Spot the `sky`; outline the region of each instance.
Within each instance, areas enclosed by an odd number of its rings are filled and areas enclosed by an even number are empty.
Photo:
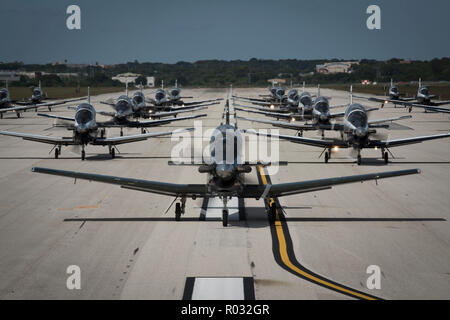
[[[271,59],[373,59],[384,60],[392,58],[423,60],[450,56],[450,42],[447,37],[450,30],[450,20],[447,16],[450,11],[450,0],[381,0],[219,0],[15,0],[0,0],[0,28],[1,32],[0,61],[22,61],[26,63],[45,63],[67,59],[69,63],[89,63],[112,64],[130,61],[171,63],[212,59],[226,60]],[[81,30],[69,30],[66,25],[67,14],[65,9],[72,4],[78,5],[81,10]],[[378,5],[381,10],[381,30],[369,30],[365,24],[369,15],[365,12],[369,5]]]

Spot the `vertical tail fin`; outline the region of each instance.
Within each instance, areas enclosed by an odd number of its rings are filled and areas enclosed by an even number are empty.
[[[90,105],[90,88],[88,85],[88,102]]]
[[[175,88],[178,88],[177,78],[175,81]]]
[[[126,81],[126,88],[125,92],[127,97],[128,97],[128,78]]]
[[[422,85],[422,81],[420,77],[419,80],[419,89]]]
[[[392,87],[393,85],[393,79],[391,78],[390,86]]]
[[[304,93],[305,91],[305,81],[303,81],[303,89],[302,87]]]
[[[164,80],[161,80],[161,89],[164,89]]]
[[[320,84],[318,84],[318,93],[317,95],[319,98],[320,94]]]

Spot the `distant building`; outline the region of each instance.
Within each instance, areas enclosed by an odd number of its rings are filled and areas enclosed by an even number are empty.
[[[0,81],[6,81],[10,82],[12,81],[16,81],[20,80],[20,76],[15,73],[17,72],[5,71],[0,71]]]
[[[112,80],[117,80],[121,82],[122,83],[124,83],[129,82],[127,83],[135,82],[136,79],[141,76],[140,74],[130,73],[122,73],[124,74],[119,74],[113,77],[112,76]],[[147,86],[150,87],[154,87],[155,83],[155,78],[153,77],[146,77],[147,79]]]
[[[274,79],[270,79],[266,80],[270,83],[279,84],[285,84],[286,82],[286,80],[284,79],[276,78]]]
[[[350,69],[353,64],[359,64],[359,62],[354,62],[351,61],[347,62],[335,62],[327,63],[319,65],[316,65],[316,73],[328,74],[345,73],[349,73]]]

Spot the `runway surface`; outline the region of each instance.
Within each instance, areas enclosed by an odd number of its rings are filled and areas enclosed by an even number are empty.
[[[379,150],[362,150],[363,163],[360,167],[345,149],[333,154],[329,164],[325,164],[319,156],[322,150],[280,141],[280,160],[289,161],[288,167],[280,167],[278,174],[266,177],[264,170],[255,168],[247,180],[262,184],[268,178],[274,183],[404,169],[421,168],[423,174],[341,186],[329,190],[270,200],[279,202],[278,219],[272,226],[268,221],[263,200],[234,201],[236,215],[247,219],[230,219],[230,225],[224,229],[215,208],[200,222],[202,211],[221,204],[212,199],[206,204],[200,199],[187,201],[186,213],[180,222],[174,222],[174,207],[165,213],[173,198],[123,189],[117,186],[50,176],[30,173],[31,167],[36,166],[179,183],[204,183],[206,177],[191,166],[167,166],[174,143],[170,138],[160,138],[119,146],[120,154],[111,160],[107,148],[87,146],[87,161],[81,161],[79,155],[64,147],[60,159],[54,160],[49,146],[0,135],[0,299],[181,299],[185,297],[280,299],[450,299],[450,138],[391,149],[395,157],[385,166]],[[414,110],[411,119],[398,121],[386,134],[391,138],[397,138],[450,132],[449,115],[424,113]],[[19,119],[8,113],[0,122],[0,129],[56,136],[71,136],[71,131],[51,128],[54,121],[39,117],[33,112],[27,112]],[[182,93],[197,100],[227,97],[228,89],[185,89]],[[203,128],[214,128],[220,123],[224,105],[224,100],[220,105],[208,107],[208,118],[202,118]],[[70,290],[66,288],[67,268],[72,264],[81,268],[81,290]],[[381,268],[381,289],[368,289],[366,268],[375,264]],[[406,109],[387,106],[371,115],[373,119],[408,114]],[[331,104],[348,103],[348,92],[322,89],[322,94],[332,97]],[[111,111],[110,107],[98,103],[119,94],[93,96],[91,101],[98,110]],[[189,120],[149,130],[153,132],[192,126],[193,121]],[[267,89],[234,89],[236,95],[255,96],[267,93]],[[238,128],[273,128],[269,126],[239,120]],[[71,117],[74,111],[56,107],[52,113]],[[140,133],[137,129],[124,130],[124,135]],[[108,136],[117,136],[120,130],[107,130]],[[377,103],[362,101],[366,106],[379,107]],[[318,132],[305,132],[306,137],[316,137]],[[292,130],[280,129],[282,134],[296,134]],[[242,116],[263,117],[240,112]],[[339,136],[327,131],[326,136]],[[155,90],[143,90],[148,95]]]

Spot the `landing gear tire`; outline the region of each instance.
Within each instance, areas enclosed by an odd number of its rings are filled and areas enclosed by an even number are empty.
[[[388,152],[384,152],[384,160],[385,164],[388,164],[389,160]]]
[[[143,134],[147,133],[146,129],[142,128],[141,130],[141,134]]]
[[[51,111],[51,108],[49,106],[48,110]]]
[[[228,225],[228,210],[223,210],[222,215],[222,219],[223,227],[227,227]]]
[[[329,153],[327,152],[325,152],[325,158],[324,156],[325,162],[326,163],[328,163],[329,159]]]
[[[412,107],[409,108],[409,113],[413,112],[412,111]]]
[[[112,148],[110,152],[112,158],[114,159],[115,157],[115,148]]]
[[[180,221],[181,219],[181,205],[180,203],[176,203],[175,212],[175,219],[176,221]]]
[[[17,118],[20,118],[21,117],[20,113],[15,114],[17,115]]]
[[[57,147],[55,150],[55,159],[58,159],[59,155],[59,150]]]
[[[81,160],[84,161],[86,156],[84,149],[81,153]]]
[[[269,211],[269,220],[271,223],[275,222],[276,218],[276,205],[274,201],[270,206]]]
[[[357,164],[360,165],[361,165],[362,159],[361,160],[361,155],[358,155],[357,158]]]

